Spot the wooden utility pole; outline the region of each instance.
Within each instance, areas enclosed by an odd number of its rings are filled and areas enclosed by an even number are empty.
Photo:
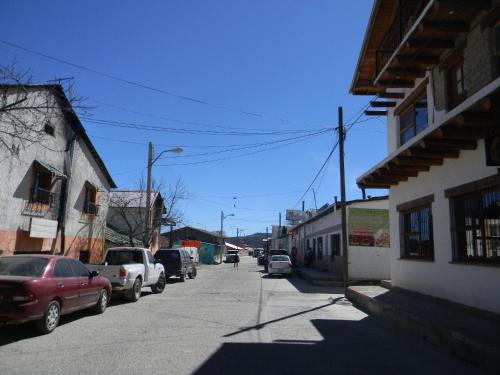
[[[222,264],[223,260],[224,239],[223,236],[223,226],[224,214],[222,210],[221,213],[221,222],[220,239],[220,264]]]
[[[146,206],[145,225],[144,246],[149,248],[150,240],[150,224],[151,204],[152,176],[153,154],[153,147],[152,142],[149,142],[148,152],[147,171],[147,176],[146,199]]]
[[[338,119],[339,123],[338,127],[339,147],[340,179],[341,197],[341,218],[342,238],[343,260],[343,272],[344,294],[346,297],[347,291],[349,278],[348,269],[348,252],[347,229],[346,197],[345,186],[344,156],[344,139],[343,116],[343,111],[342,107],[338,107]]]

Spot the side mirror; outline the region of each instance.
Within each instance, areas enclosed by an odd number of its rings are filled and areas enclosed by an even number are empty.
[[[91,270],[89,277],[91,278],[99,276],[99,272],[95,270],[93,270],[92,272]]]

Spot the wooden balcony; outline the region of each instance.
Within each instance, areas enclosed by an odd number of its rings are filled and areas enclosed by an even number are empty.
[[[484,138],[486,133],[491,129],[497,129],[500,119],[500,108],[498,104],[500,100],[500,78],[491,83],[491,90],[481,97],[472,97],[451,112],[448,118],[440,125],[427,129],[406,144],[402,146],[383,161],[359,178],[357,183],[360,188],[389,188],[411,177],[416,177],[421,173],[427,172],[431,167],[442,165],[445,159],[455,159],[460,157],[461,150],[476,150],[478,140]]]

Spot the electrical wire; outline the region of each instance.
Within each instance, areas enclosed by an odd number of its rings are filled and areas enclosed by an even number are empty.
[[[297,122],[284,118],[266,116],[260,113],[238,109],[223,105],[213,103],[192,97],[178,94],[159,88],[154,87],[147,84],[117,76],[75,63],[56,57],[10,42],[0,39],[0,43],[16,49],[20,50],[66,65],[104,77],[109,79],[154,92],[182,100],[207,106],[218,109],[263,119],[267,118],[284,122],[297,124]]]

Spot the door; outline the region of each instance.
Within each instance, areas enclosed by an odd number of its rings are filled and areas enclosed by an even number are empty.
[[[148,284],[155,284],[158,279],[159,275],[158,268],[155,263],[155,260],[151,252],[152,251],[146,251],[147,260],[147,264],[145,268],[147,272],[146,273],[146,277],[145,279]]]
[[[66,259],[58,259],[55,265],[53,273],[53,277],[56,283],[57,292],[56,293],[62,302],[62,310],[64,313],[72,311],[78,308],[80,304],[80,299],[79,295],[80,289],[80,284],[79,280],[75,275]]]
[[[74,273],[77,276],[79,284],[79,292],[80,306],[88,306],[97,303],[99,296],[99,287],[96,283],[93,278],[90,277],[90,273],[88,269],[79,261],[75,259],[69,259],[68,262],[69,262]]]

